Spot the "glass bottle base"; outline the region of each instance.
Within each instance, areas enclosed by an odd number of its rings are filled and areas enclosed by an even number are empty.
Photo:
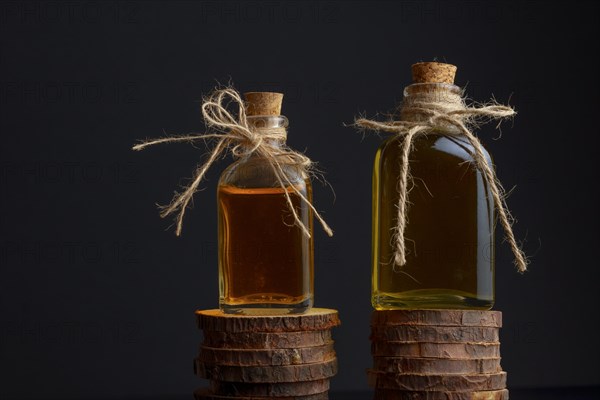
[[[428,290],[418,290],[395,293],[386,293],[384,292],[374,293],[372,297],[372,304],[375,309],[380,310],[407,309],[465,309],[488,310],[492,308],[494,303],[494,299],[486,299],[477,297],[470,293],[444,289],[432,289]]]
[[[310,310],[313,305],[312,299],[307,299],[301,302],[292,304],[278,303],[257,303],[235,304],[229,304],[221,301],[220,308],[225,314],[254,315],[258,316],[261,315],[279,315],[302,314]]]

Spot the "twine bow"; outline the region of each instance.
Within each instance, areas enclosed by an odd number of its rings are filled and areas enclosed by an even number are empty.
[[[277,141],[283,141],[286,137],[286,131],[284,127],[273,128],[252,126],[249,122],[244,103],[238,92],[231,88],[224,88],[216,90],[203,100],[201,108],[204,119],[208,128],[212,128],[215,133],[210,133],[168,137],[151,140],[145,140],[134,146],[133,150],[139,151],[149,146],[164,143],[204,141],[216,141],[206,161],[197,167],[193,180],[181,193],[176,192],[169,205],[160,207],[160,216],[164,218],[177,212],[176,221],[176,235],[180,236],[187,206],[192,199],[206,173],[212,164],[228,149],[234,157],[239,158],[256,154],[264,158],[270,166],[279,185],[284,191],[289,209],[293,215],[295,223],[307,238],[311,236],[310,230],[301,220],[292,202],[290,195],[290,187],[312,211],[328,235],[332,236],[333,232],[305,195],[293,184],[285,171],[283,166],[294,166],[304,173],[308,174],[312,165],[312,161],[302,153],[295,151],[284,145],[273,145]],[[227,108],[232,103],[237,106],[237,115],[230,112]]]
[[[390,132],[402,137],[400,144],[402,158],[398,186],[399,199],[397,207],[397,223],[394,234],[394,265],[402,266],[406,264],[405,231],[407,224],[408,202],[409,156],[415,137],[437,131],[445,135],[464,135],[474,149],[472,156],[476,166],[489,186],[497,212],[508,242],[514,255],[514,263],[519,272],[526,272],[528,263],[526,256],[517,244],[512,228],[514,220],[508,209],[505,199],[505,191],[493,169],[487,161],[480,140],[469,130],[469,125],[475,125],[491,120],[497,120],[513,117],[516,113],[513,108],[494,103],[481,106],[467,106],[461,95],[438,90],[411,94],[404,99],[401,109],[401,121],[382,122],[361,118],[355,120],[355,126],[368,130]]]

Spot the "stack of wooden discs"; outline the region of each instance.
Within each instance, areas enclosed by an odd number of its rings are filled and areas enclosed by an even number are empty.
[[[500,364],[500,353],[499,332],[502,322],[502,313],[497,311],[459,310],[387,310],[373,312],[371,323],[371,334],[373,362],[373,368],[368,371],[369,385],[375,388],[375,400],[508,400],[508,391],[506,387],[506,372],[502,371]]]
[[[329,380],[337,373],[337,361],[330,329],[340,324],[337,311],[333,310],[314,308],[304,314],[299,314],[264,316],[250,316],[226,314],[218,310],[197,311],[198,325],[203,332],[204,340],[200,348],[200,352],[194,363],[195,374],[209,380],[209,387],[196,390],[194,394],[197,400],[223,400],[230,399],[261,400],[328,400]]]

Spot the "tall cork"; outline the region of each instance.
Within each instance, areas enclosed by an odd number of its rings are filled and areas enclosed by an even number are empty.
[[[256,116],[260,115],[264,116],[271,115],[280,115],[282,106],[283,94],[274,92],[246,92],[244,95],[247,107],[247,114],[251,116]]]
[[[453,84],[457,68],[455,65],[435,62],[420,62],[412,65],[411,70],[412,68],[413,82],[416,83],[442,83]]]

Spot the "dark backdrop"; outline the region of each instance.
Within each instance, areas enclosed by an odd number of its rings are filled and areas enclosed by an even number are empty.
[[[480,130],[480,138],[496,159],[500,180],[513,191],[508,204],[518,220],[515,229],[532,261],[530,271],[522,276],[515,272],[507,246],[498,242],[496,309],[504,311],[503,360],[511,388],[600,385],[597,338],[598,277],[598,122],[598,7],[587,3],[501,2],[171,2],[27,1],[0,3],[0,207],[0,322],[1,398],[99,398],[189,394],[198,384],[191,367],[201,337],[192,317],[195,309],[217,307],[215,184],[228,159],[212,168],[186,219],[183,238],[176,238],[167,221],[158,218],[154,202],[165,204],[201,158],[203,150],[186,145],[165,145],[136,154],[129,149],[140,138],[203,130],[198,101],[218,81],[226,83],[231,80],[240,91],[265,90],[285,92],[284,113],[291,121],[288,143],[318,161],[337,194],[315,183],[315,202],[337,233],[332,239],[316,230],[316,306],[338,308],[344,324],[334,332],[341,368],[332,385],[335,390],[366,390],[365,368],[369,367],[371,174],[373,157],[381,139],[372,134],[364,137],[343,125],[364,111],[369,116],[394,108],[410,78],[410,64],[435,58],[458,65],[457,81],[475,100],[497,99],[514,105],[519,113],[513,123],[504,123],[501,140],[492,126]]]

